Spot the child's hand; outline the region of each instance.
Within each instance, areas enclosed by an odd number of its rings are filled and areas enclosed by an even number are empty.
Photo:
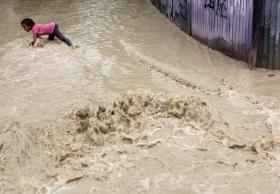
[[[35,42],[33,41],[29,43],[29,46],[34,46]]]

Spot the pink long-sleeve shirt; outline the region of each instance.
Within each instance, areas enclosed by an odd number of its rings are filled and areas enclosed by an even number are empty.
[[[53,33],[55,26],[55,22],[50,22],[52,23],[42,24],[37,24],[37,23],[33,26],[32,30],[33,36],[49,35],[53,34]]]

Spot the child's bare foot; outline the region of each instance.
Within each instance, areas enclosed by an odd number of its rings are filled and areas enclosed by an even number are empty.
[[[76,44],[74,46],[74,44],[70,47],[73,49],[81,48],[80,47],[80,46]]]

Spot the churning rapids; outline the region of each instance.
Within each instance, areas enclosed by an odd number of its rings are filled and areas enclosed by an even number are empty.
[[[184,34],[155,9],[148,0],[83,0],[79,1],[69,0],[43,1],[23,0],[0,0],[0,181],[0,194],[61,194],[92,193],[156,193],[169,194],[174,193],[213,194],[258,193],[277,194],[280,190],[280,72],[259,69],[255,71],[249,71],[245,63],[236,61],[206,47]],[[30,17],[39,22],[56,21],[64,33],[74,42],[81,46],[73,50],[58,41],[48,42],[45,37],[34,49],[27,45],[31,35],[24,32],[18,23],[25,17]]]

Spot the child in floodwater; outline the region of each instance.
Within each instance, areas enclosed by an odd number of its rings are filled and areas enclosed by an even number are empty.
[[[71,41],[71,40],[65,37],[59,30],[58,25],[54,22],[49,23],[45,24],[39,24],[35,23],[32,19],[28,18],[26,18],[21,21],[21,25],[25,31],[30,32],[28,31],[32,31],[33,35],[33,41],[30,43],[33,47],[35,43],[37,39],[37,38],[43,35],[48,35],[49,37],[47,38],[51,41],[53,41],[55,37],[64,42],[69,46],[70,46],[73,48],[77,48],[77,45],[74,45]]]

